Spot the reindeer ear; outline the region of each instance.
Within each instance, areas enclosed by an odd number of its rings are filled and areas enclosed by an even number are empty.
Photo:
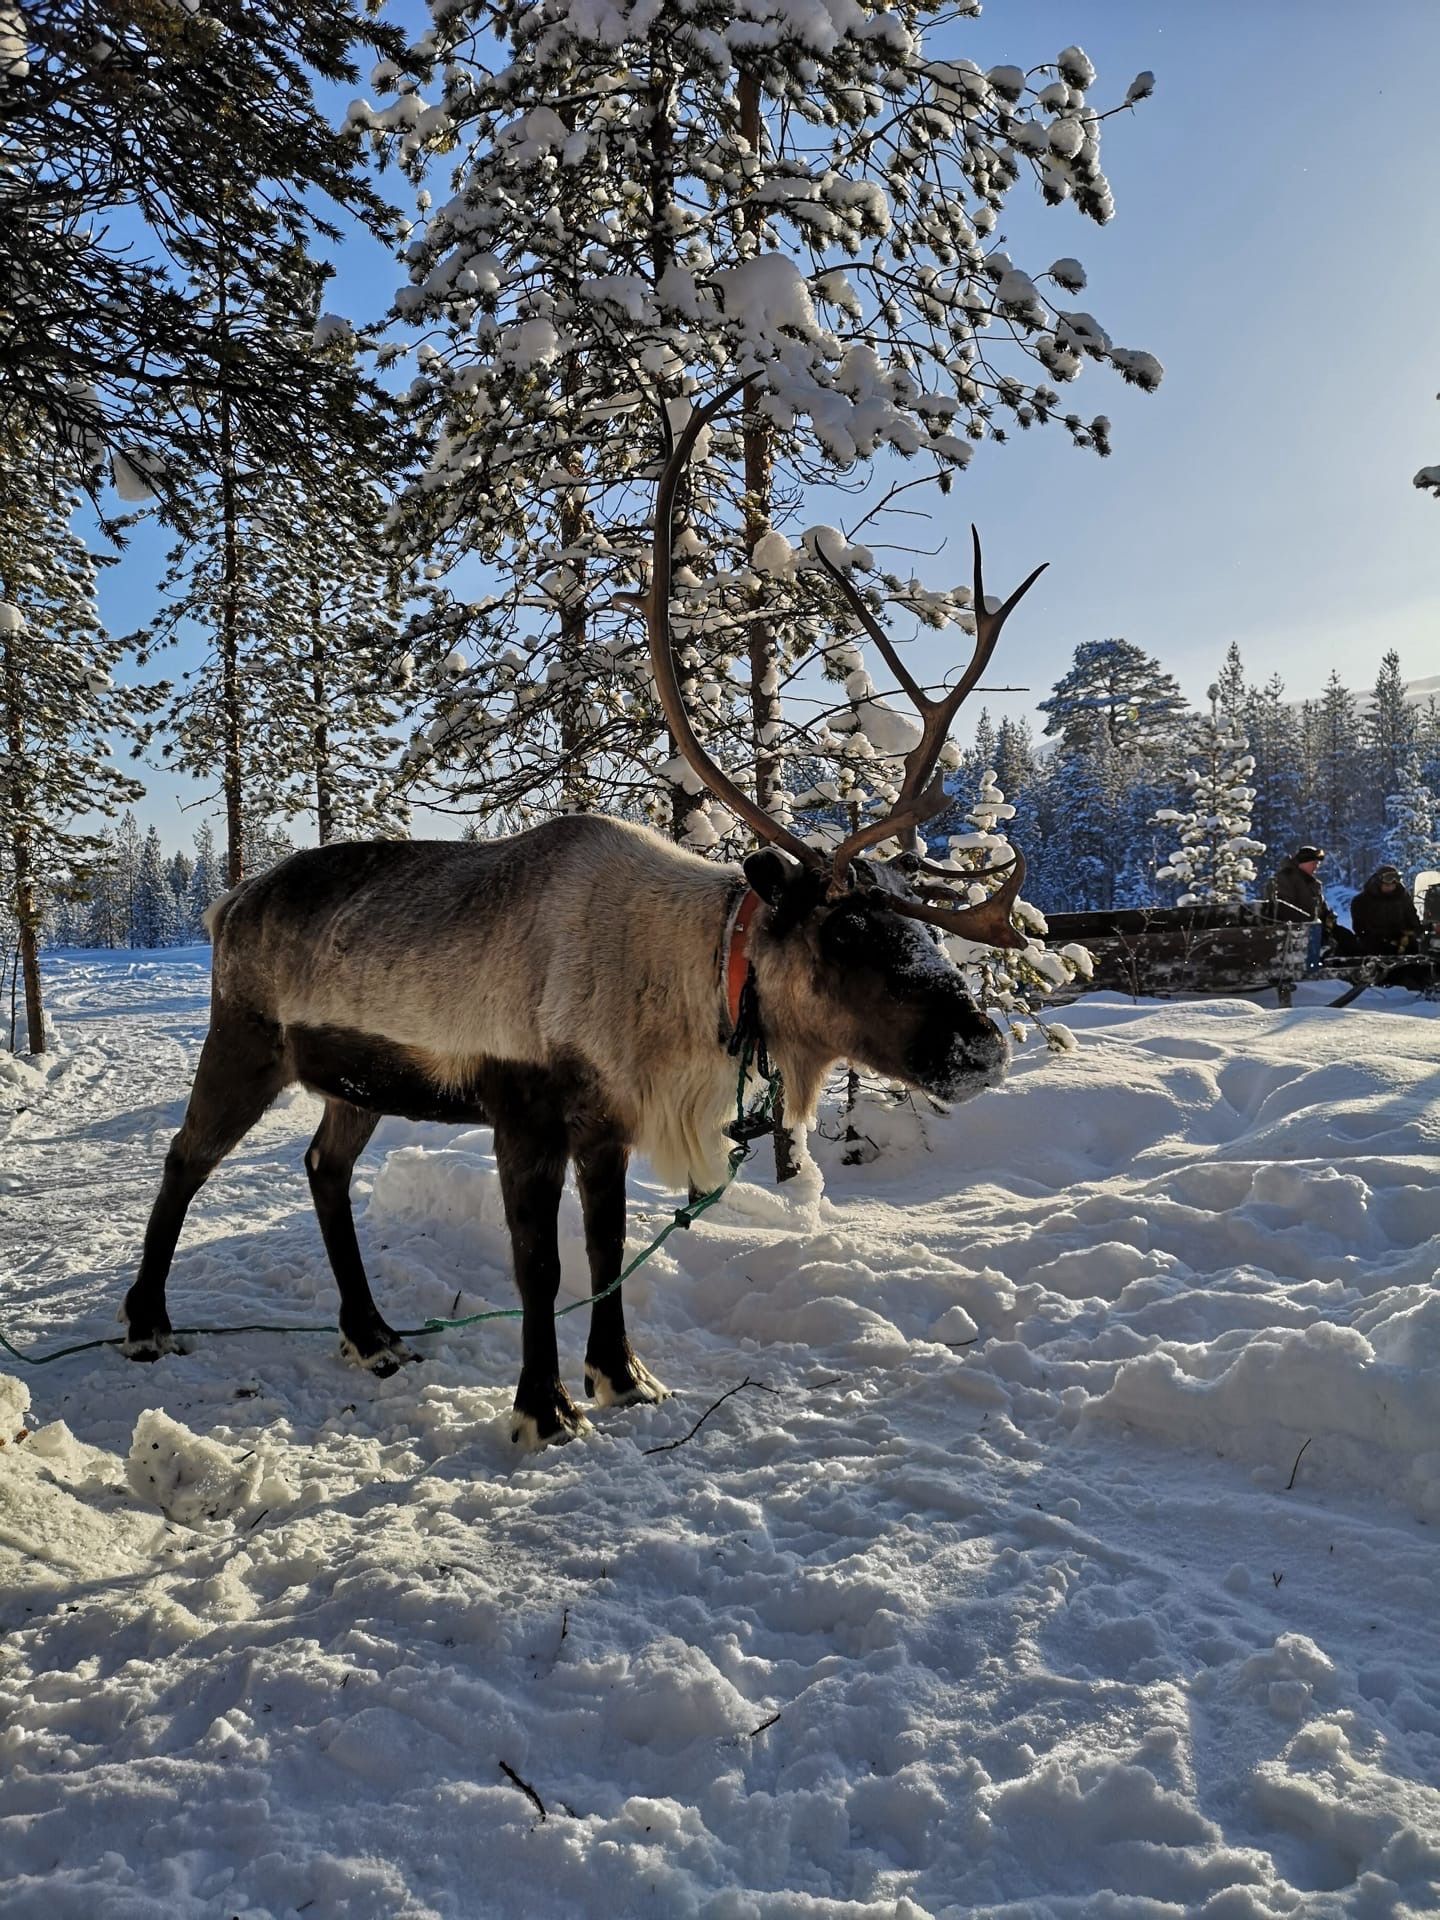
[[[787,859],[773,848],[765,848],[746,857],[743,863],[743,870],[750,886],[769,906],[776,907],[783,897],[789,885],[801,870],[796,863]]]

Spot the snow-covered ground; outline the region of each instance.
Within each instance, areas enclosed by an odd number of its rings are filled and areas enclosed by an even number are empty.
[[[59,1920],[645,1916],[781,1920],[1434,1914],[1440,1899],[1440,1181],[1440,1008],[1374,992],[1352,1009],[1083,1001],[1068,1014],[1083,1050],[1021,1058],[1009,1086],[930,1126],[925,1150],[827,1174],[823,1199],[746,1183],[627,1288],[637,1347],[679,1396],[661,1407],[603,1412],[582,1444],[518,1458],[505,1437],[518,1356],[514,1323],[427,1342],[428,1361],[381,1383],[344,1366],[326,1336],[217,1338],[146,1368],[105,1349],[34,1371],[0,1358],[0,1912]],[[0,1070],[0,1328],[40,1348],[110,1332],[205,1023],[205,954],[54,962],[59,1063]],[[401,1323],[511,1299],[487,1135],[386,1123],[359,1169],[361,1231],[383,1308]],[[317,1108],[301,1095],[275,1107],[197,1201],[174,1272],[176,1322],[327,1319],[333,1297],[299,1162]],[[635,1181],[636,1242],[674,1200]],[[567,1287],[581,1289],[577,1211],[567,1198]],[[576,1389],[584,1313],[561,1322]],[[658,1453],[733,1388],[689,1443]]]

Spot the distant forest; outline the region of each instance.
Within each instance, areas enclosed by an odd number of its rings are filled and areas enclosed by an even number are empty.
[[[1028,721],[979,715],[974,738],[949,780],[953,806],[931,829],[932,845],[941,852],[950,833],[961,833],[988,771],[1015,811],[1005,830],[1028,860],[1027,896],[1045,912],[1173,903],[1188,883],[1172,864],[1187,819],[1201,843],[1222,847],[1247,838],[1260,850],[1212,895],[1251,898],[1286,855],[1307,840],[1327,849],[1323,878],[1331,888],[1358,887],[1380,861],[1393,861],[1409,876],[1440,861],[1435,795],[1440,791],[1440,701],[1408,699],[1398,655],[1386,654],[1369,697],[1362,701],[1333,675],[1319,699],[1292,703],[1278,675],[1262,686],[1248,682],[1238,647],[1231,645],[1205,711],[1194,713],[1156,658],[1119,639],[1084,644],[1041,708],[1047,719],[1038,742]],[[189,850],[169,851],[128,812],[107,828],[82,880],[49,895],[44,938],[50,946],[154,948],[202,941],[204,912],[225,889],[224,860],[209,824],[200,826]],[[283,829],[249,832],[244,871],[259,872],[295,848]]]

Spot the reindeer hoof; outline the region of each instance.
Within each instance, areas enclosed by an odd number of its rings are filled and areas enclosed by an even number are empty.
[[[368,1334],[362,1342],[342,1333],[340,1345],[342,1358],[370,1372],[377,1378],[387,1378],[395,1374],[403,1364],[420,1362],[423,1356],[387,1327]]]
[[[153,1363],[165,1354],[183,1352],[172,1331],[168,1326],[141,1333],[128,1330],[120,1350],[127,1359],[138,1362]]]
[[[644,1363],[632,1354],[627,1354],[621,1366],[612,1377],[594,1363],[587,1362],[585,1373],[585,1391],[601,1407],[622,1407],[638,1404],[657,1404],[673,1396],[672,1391],[661,1382]]]
[[[542,1392],[518,1391],[511,1426],[511,1443],[524,1451],[537,1451],[547,1446],[565,1444],[590,1432],[590,1423],[576,1406],[565,1387],[557,1380]]]

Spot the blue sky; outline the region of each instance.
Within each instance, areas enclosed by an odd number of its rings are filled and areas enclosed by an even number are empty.
[[[968,577],[967,522],[981,526],[991,591],[1013,584],[1041,559],[1052,564],[1006,632],[1000,674],[1034,693],[991,702],[994,711],[1033,711],[1082,640],[1120,634],[1158,655],[1197,700],[1235,639],[1254,678],[1280,672],[1294,698],[1316,693],[1332,668],[1363,688],[1393,645],[1409,679],[1440,673],[1440,505],[1410,486],[1416,468],[1440,458],[1440,212],[1437,208],[1434,79],[1440,71],[1440,7],[1432,0],[1383,0],[1363,11],[1337,0],[1217,0],[1202,7],[1159,0],[995,0],[980,21],[953,26],[931,48],[1031,66],[1078,42],[1098,69],[1095,102],[1118,101],[1138,69],[1156,71],[1155,97],[1106,123],[1104,151],[1118,212],[1105,230],[1019,193],[1003,224],[1009,252],[1031,271],[1066,253],[1083,260],[1091,283],[1074,302],[1093,312],[1119,344],[1153,351],[1167,368],[1160,392],[1145,397],[1090,367],[1066,396],[1083,415],[1109,414],[1115,453],[1103,462],[1048,430],[985,447],[917,544],[950,550],[914,561],[920,577],[938,583]],[[102,609],[115,631],[130,629],[149,611],[165,540],[144,529],[102,583]],[[362,318],[384,310],[397,276],[374,245],[358,241],[340,257],[331,305]],[[203,810],[178,812],[199,791],[158,773],[145,809],[171,845],[189,837]],[[926,636],[915,652],[930,673],[944,665],[941,642]],[[834,517],[822,499],[809,519]]]

